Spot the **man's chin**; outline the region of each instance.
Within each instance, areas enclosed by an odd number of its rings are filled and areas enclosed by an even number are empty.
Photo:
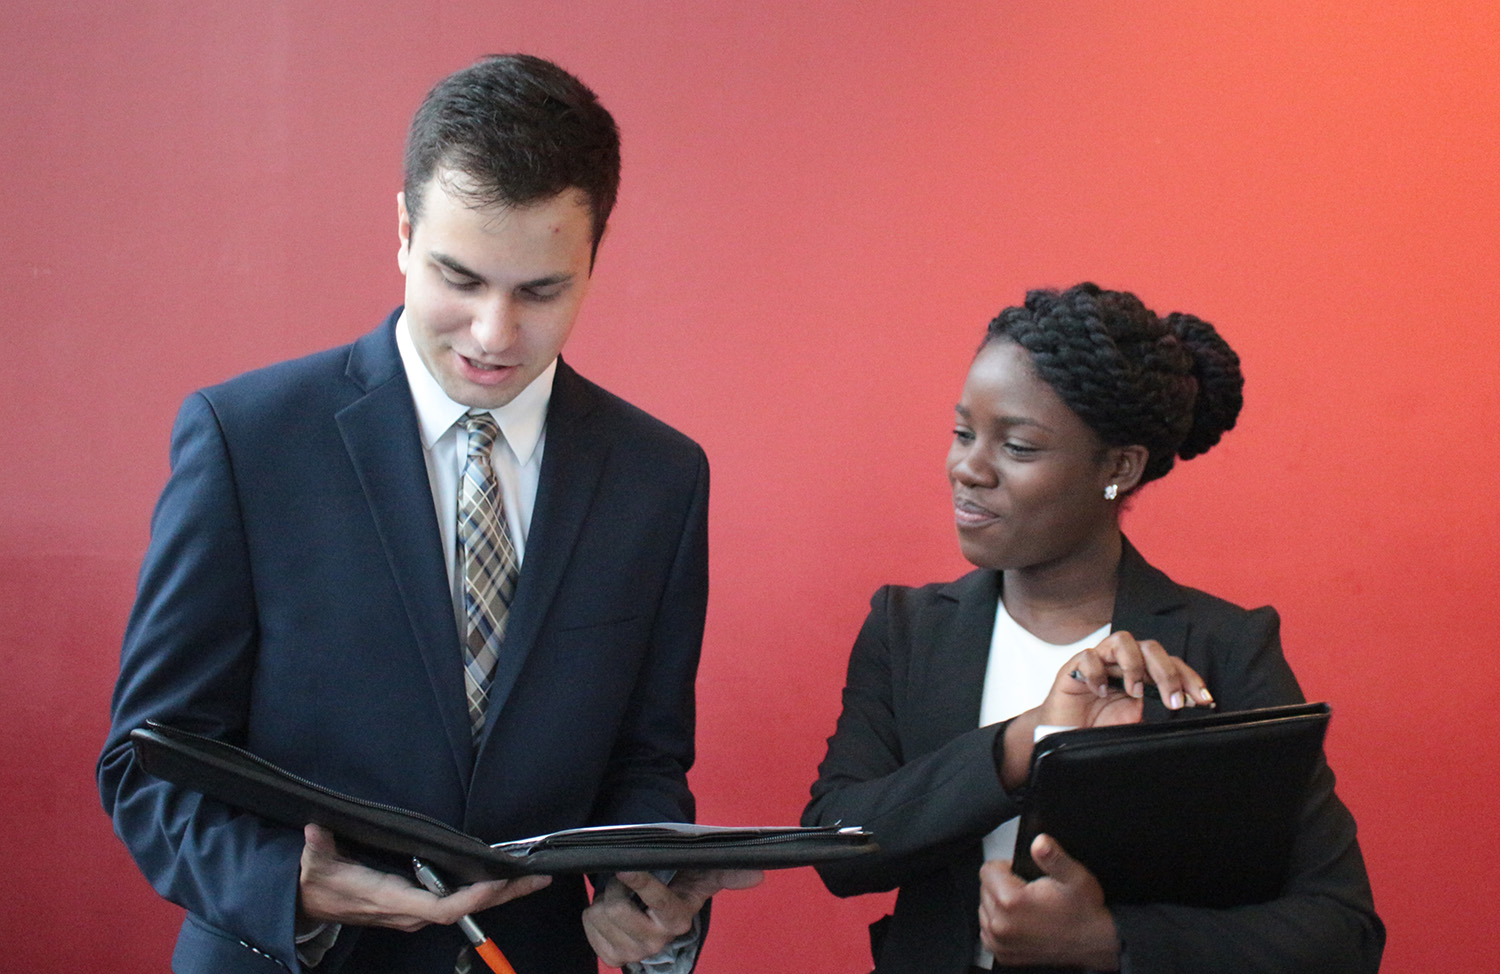
[[[444,384],[444,390],[452,400],[471,409],[496,409],[508,404],[526,386],[518,372],[513,371],[502,380],[492,383],[483,383],[464,380],[452,380]]]

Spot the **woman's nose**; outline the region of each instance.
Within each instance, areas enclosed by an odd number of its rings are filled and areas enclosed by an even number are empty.
[[[983,463],[983,459],[972,446],[955,445],[950,451],[948,469],[950,480],[968,486],[992,486],[998,481],[992,466]]]

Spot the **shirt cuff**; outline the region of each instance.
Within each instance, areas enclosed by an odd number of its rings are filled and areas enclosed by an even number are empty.
[[[691,930],[671,942],[660,952],[639,962],[625,965],[623,971],[627,974],[688,974],[694,969],[703,939],[703,916],[701,911],[694,918]]]
[[[316,967],[334,945],[341,930],[341,923],[322,923],[304,932],[300,931],[295,934],[296,951],[299,962],[305,967]]]

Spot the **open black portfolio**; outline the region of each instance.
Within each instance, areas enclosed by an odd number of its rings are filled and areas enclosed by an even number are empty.
[[[1027,880],[1041,875],[1029,852],[1034,837],[1045,832],[1097,876],[1109,903],[1169,903],[1221,908],[1275,899],[1285,882],[1298,825],[1313,773],[1319,765],[1330,712],[1328,704],[1312,703],[1121,726],[1060,731],[1037,741],[1022,806],[1013,869]]]
[[[151,722],[131,734],[138,759],[146,772],[260,816],[295,828],[311,822],[331,830],[342,842],[355,844],[366,859],[398,871],[409,871],[412,856],[426,861],[453,882],[464,883],[536,873],[557,874],[701,868],[774,869],[816,864],[858,855],[875,849],[870,833],[857,828],[732,828],[665,823],[577,828],[520,840],[489,844],[426,815],[345,795],[298,777],[242,749],[225,742]]]

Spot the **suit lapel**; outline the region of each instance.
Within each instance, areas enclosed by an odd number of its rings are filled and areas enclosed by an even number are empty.
[[[1162,572],[1148,564],[1127,538],[1123,540],[1123,548],[1118,574],[1114,616],[1111,630],[1128,632],[1139,640],[1153,639],[1162,644],[1168,654],[1179,657],[1184,655],[1189,635],[1188,613],[1178,611],[1185,603],[1181,588]],[[1168,716],[1169,712],[1160,702],[1147,699],[1144,720],[1156,720]]]
[[[935,695],[919,711],[934,721],[932,740],[943,742],[977,727],[996,609],[1001,592],[999,572],[976,570],[945,586],[920,626],[921,637],[933,639],[930,679],[914,679],[912,684],[932,689]],[[1185,603],[1181,588],[1163,573],[1148,564],[1128,540],[1124,538],[1111,631],[1126,631],[1140,639],[1155,639],[1172,655],[1182,657],[1190,632],[1186,613],[1178,611]],[[1149,702],[1148,720],[1167,714],[1159,703]]]
[[[548,610],[560,585],[603,472],[609,449],[606,438],[586,421],[596,405],[587,384],[560,359],[548,408],[545,443],[535,506],[527,538],[525,555],[490,691],[485,737],[515,686],[528,656],[534,650]]]
[[[1000,589],[998,572],[982,570],[972,572],[945,586],[940,593],[940,599],[927,610],[933,616],[920,624],[921,638],[932,638],[931,671],[926,678],[917,675],[912,685],[926,688],[933,695],[920,709],[931,721],[928,731],[934,747],[978,727],[984,682]]]
[[[460,780],[467,783],[472,765],[472,750],[459,652],[459,641],[443,551],[415,413],[393,336],[394,314],[384,327],[360,339],[352,348],[347,375],[365,393],[336,414],[336,420],[367,501],[435,695]]]

